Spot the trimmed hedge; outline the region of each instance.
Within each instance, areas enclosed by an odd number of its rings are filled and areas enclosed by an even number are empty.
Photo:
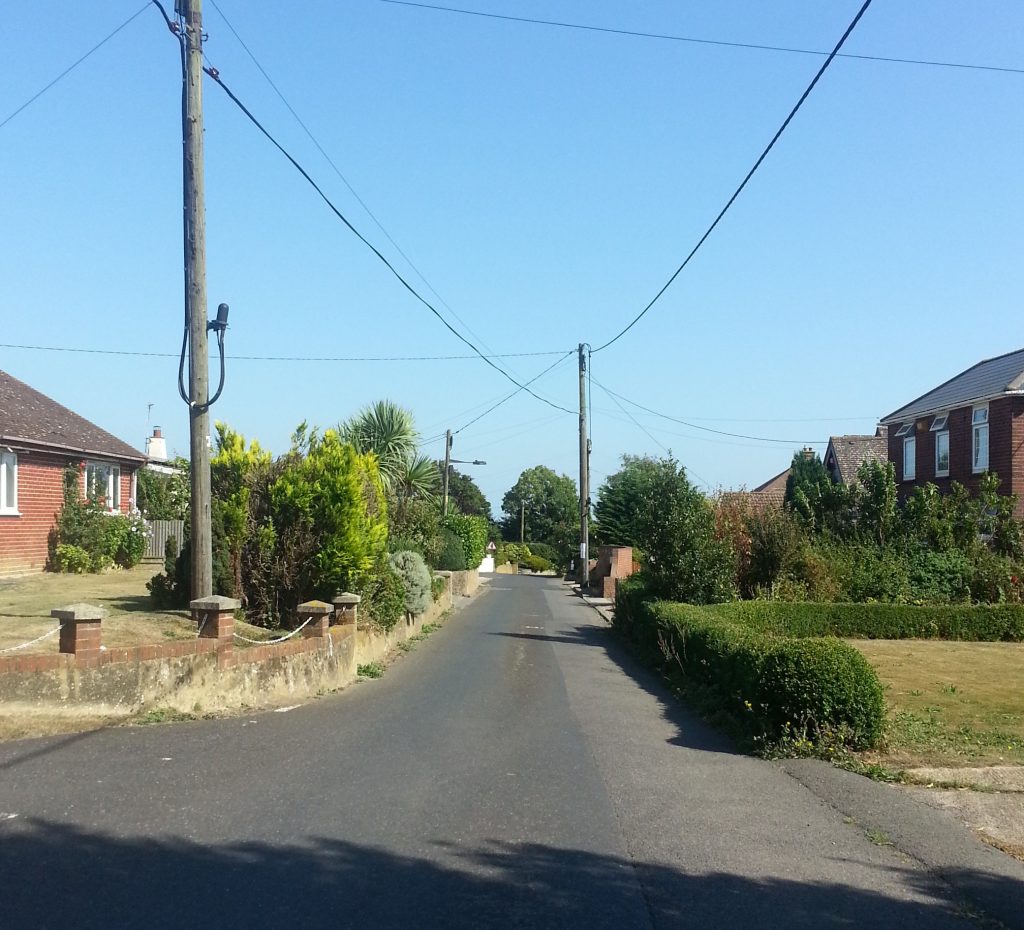
[[[765,632],[800,638],[826,636],[879,639],[902,639],[913,638],[969,641],[1024,642],[1024,605],[957,605],[919,606],[884,603],[826,603],[759,601],[743,601],[712,606],[707,609],[722,619],[743,624]]]
[[[723,700],[723,709],[750,735],[775,741],[801,734],[814,741],[823,736],[859,749],[873,745],[881,735],[885,709],[882,687],[874,670],[858,650],[835,638],[792,638],[746,624],[718,609],[647,600],[641,585],[620,584],[617,597],[614,624],[646,652],[658,651],[671,672],[703,685]]]

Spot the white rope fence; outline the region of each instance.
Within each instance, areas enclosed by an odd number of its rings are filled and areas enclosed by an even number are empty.
[[[255,645],[271,645],[283,642],[291,638],[296,635],[315,618],[311,615],[306,621],[294,630],[287,634],[276,639],[268,640],[258,640],[248,638],[236,632],[233,635],[244,642]]]
[[[55,628],[50,630],[37,638],[15,646],[0,649],[0,654],[19,650],[40,642],[56,634],[63,628],[64,624],[62,623]]]

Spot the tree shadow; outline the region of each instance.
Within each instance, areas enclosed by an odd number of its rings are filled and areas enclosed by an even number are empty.
[[[946,893],[928,874],[907,867],[884,871],[900,881],[886,892],[831,882],[752,877],[710,870],[700,874],[596,852],[534,843],[489,842],[474,846],[409,838],[416,855],[329,837],[208,844],[181,837],[122,837],[44,821],[10,821],[0,843],[0,869],[4,888],[0,900],[0,925],[12,927],[244,928],[285,926],[307,928],[446,928],[513,928],[611,930],[688,927],[772,930],[858,926],[898,927],[902,930],[938,930],[973,926],[955,913]],[[1005,894],[1007,879],[971,874],[989,890]]]

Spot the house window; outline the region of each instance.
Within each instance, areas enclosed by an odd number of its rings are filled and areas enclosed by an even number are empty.
[[[937,433],[935,437],[935,473],[936,477],[947,477],[949,474],[949,431],[943,431]]]
[[[896,432],[896,437],[898,438],[907,436],[913,429],[914,423],[913,421],[902,424]]]
[[[17,515],[17,454],[10,451],[2,451],[0,455],[0,514]]]
[[[903,479],[906,481],[914,480],[916,475],[916,437],[910,436],[903,439]]]
[[[973,452],[973,472],[977,473],[987,471],[989,464],[989,441],[988,406],[973,408],[972,416]]]
[[[119,466],[102,463],[89,462],[87,466],[85,476],[85,494],[88,500],[100,502],[110,511],[118,511],[120,507],[120,470]]]
[[[931,432],[940,432],[947,429],[948,419],[949,413],[943,413],[935,416],[930,429]]]

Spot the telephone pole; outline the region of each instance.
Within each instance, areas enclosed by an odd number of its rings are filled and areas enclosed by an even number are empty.
[[[579,432],[580,454],[580,515],[579,580],[582,587],[588,583],[589,565],[589,457],[590,453],[586,413],[586,365],[585,344],[579,344]]]
[[[189,374],[191,513],[191,598],[196,599],[213,595],[212,564],[210,456],[209,447],[209,414],[206,406],[209,395],[207,323],[203,117],[202,102],[202,0],[176,0],[176,10],[185,20],[186,65],[183,124],[185,253],[186,283],[186,303],[189,315]]]
[[[443,516],[447,517],[448,513],[449,493],[449,481],[451,462],[452,435],[450,428],[446,433],[445,460],[443,478]]]
[[[525,499],[521,503],[520,539],[520,545],[524,544],[525,538],[525,514],[526,504]]]

